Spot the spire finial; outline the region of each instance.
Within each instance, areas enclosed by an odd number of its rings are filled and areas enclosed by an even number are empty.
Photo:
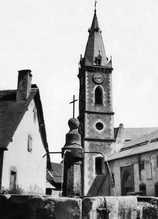
[[[97,1],[98,0],[95,0],[94,7],[94,12],[96,13]]]

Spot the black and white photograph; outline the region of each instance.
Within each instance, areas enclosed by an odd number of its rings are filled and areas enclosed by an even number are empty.
[[[67,1],[41,0],[0,0],[0,131],[0,219],[158,219],[158,104],[157,100],[158,90],[158,0],[109,0],[71,0]]]

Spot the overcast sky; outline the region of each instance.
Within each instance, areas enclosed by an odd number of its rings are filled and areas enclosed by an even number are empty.
[[[65,142],[65,135],[68,130],[67,121],[72,115],[72,107],[69,103],[74,93],[78,97],[78,65],[80,54],[84,54],[85,47],[88,37],[88,30],[92,21],[94,6],[94,0],[59,0],[55,1],[51,0],[17,0],[11,1],[9,0],[0,1],[0,73],[1,77],[0,84],[0,89],[15,89],[17,84],[17,70],[28,68],[32,70],[33,78],[33,82],[39,86],[41,95],[47,132],[49,146],[51,151],[59,151]],[[158,0],[107,0],[98,0],[97,13],[100,26],[102,31],[106,52],[109,56],[112,55],[114,71],[113,72],[113,100],[115,115],[115,127],[120,123],[124,123],[125,127],[135,127],[158,126],[158,103],[157,99],[158,91]],[[55,161],[58,158],[52,157]]]

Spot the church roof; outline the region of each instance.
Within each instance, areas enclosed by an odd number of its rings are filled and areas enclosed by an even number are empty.
[[[27,111],[28,106],[33,99],[34,99],[36,105],[39,124],[39,128],[44,147],[45,147],[46,152],[48,152],[48,146],[46,133],[44,119],[43,115],[42,104],[40,98],[39,90],[37,86],[36,85],[32,85],[31,91],[29,96],[26,101],[17,101],[16,98],[16,90],[4,90],[0,91],[0,148],[7,149],[7,148],[9,144],[12,140],[14,134],[26,111]]]
[[[85,61],[85,65],[92,66],[90,65],[95,65],[95,60],[97,57],[101,57],[101,65],[104,66],[107,64],[107,59],[106,55],[103,41],[101,33],[98,22],[97,13],[96,15],[96,10],[95,10],[91,27],[89,30],[89,35],[87,43],[84,57]]]
[[[143,135],[137,138],[130,141],[126,142],[123,148],[118,152],[111,155],[108,159],[109,161],[113,160],[120,159],[127,157],[133,156],[137,154],[141,154],[156,150],[158,150],[158,129],[156,129],[156,130],[148,134]]]

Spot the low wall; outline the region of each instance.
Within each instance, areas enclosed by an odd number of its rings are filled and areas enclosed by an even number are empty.
[[[35,196],[13,195],[0,195],[0,219],[103,219],[101,218],[108,219],[154,219],[158,218],[158,199],[151,197],[121,196],[123,197],[86,197],[82,199],[78,198],[54,198],[50,196]]]
[[[90,197],[84,198],[82,205],[83,205],[82,214],[82,218],[85,219],[98,219],[102,218],[107,219],[154,219],[158,218],[158,199],[153,197],[147,197],[127,196],[112,196],[106,197]]]
[[[14,195],[8,196],[10,195],[1,195],[0,198],[0,219],[80,219],[82,218],[81,213],[82,212],[81,207],[82,206],[81,199],[58,198],[54,198],[47,196],[46,197],[40,196],[30,196]]]

